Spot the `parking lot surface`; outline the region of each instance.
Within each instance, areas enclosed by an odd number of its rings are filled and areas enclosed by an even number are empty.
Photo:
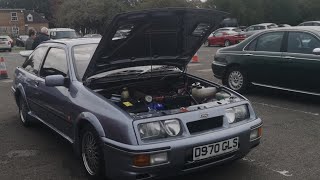
[[[319,139],[320,135],[320,98],[318,97],[282,92],[263,88],[254,88],[250,93],[245,95],[251,101],[253,106],[259,117],[263,119],[264,123],[263,136],[260,146],[255,149],[245,158],[236,162],[218,167],[214,167],[195,173],[179,177],[175,177],[170,179],[183,179],[188,180],[199,179],[204,180],[241,179],[245,180],[252,179],[299,179],[319,179],[320,173],[320,143]],[[62,138],[41,124],[38,124],[30,128],[25,128],[20,124],[17,113],[17,109],[10,91],[15,66],[21,66],[24,60],[18,53],[8,53],[0,52],[0,56],[5,58],[7,68],[10,79],[0,81],[0,180],[13,179],[18,180],[23,179],[86,179],[85,172],[81,165],[80,161],[73,154],[72,148],[70,144]],[[222,83],[214,78],[211,69],[211,64],[214,54],[218,48],[216,47],[202,47],[198,53],[200,62],[190,64],[187,72],[215,82]]]

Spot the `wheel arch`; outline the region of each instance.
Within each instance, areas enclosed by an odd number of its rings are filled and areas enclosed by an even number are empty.
[[[78,156],[79,155],[80,155],[79,147],[80,143],[81,130],[85,127],[88,126],[92,126],[101,138],[102,137],[106,137],[104,129],[96,116],[89,112],[84,112],[80,114],[76,119],[74,127],[74,150]]]
[[[23,98],[24,99],[28,109],[30,110],[30,108],[29,104],[27,100],[25,91],[22,85],[20,83],[18,86],[17,84],[16,90],[14,94],[17,106],[20,107],[20,98]]]

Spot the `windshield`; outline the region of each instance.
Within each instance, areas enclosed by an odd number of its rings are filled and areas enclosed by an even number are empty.
[[[77,38],[77,35],[75,31],[53,31],[55,32],[51,32],[51,35],[50,33],[52,39],[56,39],[71,38]]]
[[[27,40],[29,36],[21,36],[19,37],[23,40]]]
[[[84,45],[78,45],[73,48],[73,54],[75,66],[76,71],[78,79],[80,80],[82,79],[84,74],[93,55],[98,45],[99,44],[86,44]]]

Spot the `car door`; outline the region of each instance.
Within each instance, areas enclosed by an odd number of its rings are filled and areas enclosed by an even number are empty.
[[[281,73],[282,51],[284,32],[271,32],[265,33],[259,36],[250,43],[245,47],[245,51],[243,55],[244,57],[249,80],[255,84],[276,86],[283,80],[279,76]]]
[[[315,35],[308,32],[292,31],[288,33],[287,40],[287,48],[285,53],[284,51],[284,62],[282,65],[283,75],[286,79],[282,86],[289,89],[320,93],[320,82],[318,79],[320,76],[320,56],[312,53],[315,48],[320,48],[320,42],[319,38]]]
[[[223,45],[224,44],[223,39],[223,32],[219,32],[215,34],[214,37],[214,45]]]
[[[52,75],[63,75],[68,81],[69,75],[67,56],[67,51],[62,47],[51,47],[49,50],[40,70],[39,76],[36,81],[38,85],[38,93],[39,91],[38,100],[41,102],[43,110],[46,112],[45,117],[47,118],[42,120],[45,121],[55,128],[59,131],[66,135],[71,136],[71,129],[72,125],[70,119],[70,98],[70,94],[68,86],[50,87],[46,86],[45,81],[45,77]]]
[[[41,107],[40,109],[41,105],[39,101],[37,101],[38,92],[36,80],[39,72],[41,63],[46,53],[48,48],[44,46],[42,46],[35,49],[35,50],[29,57],[25,62],[22,67],[23,70],[18,73],[17,78],[21,82],[22,82],[23,86],[29,106],[31,111],[35,113],[36,115],[38,114],[42,114],[40,113]]]

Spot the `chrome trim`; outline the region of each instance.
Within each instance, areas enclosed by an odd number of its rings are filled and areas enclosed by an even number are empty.
[[[72,144],[75,142],[71,139],[71,138],[60,131],[48,123],[47,123],[33,113],[31,112],[28,113],[28,114],[33,117],[35,118],[48,127],[54,131],[67,140]]]
[[[213,61],[212,64],[214,65],[226,67],[227,65],[222,63],[216,62],[218,61]]]
[[[300,90],[296,90],[292,89],[279,87],[275,86],[268,85],[257,83],[252,82],[253,85],[264,87],[275,89],[282,90],[286,91],[299,93],[311,95],[320,96],[320,93],[316,93],[305,91]]]
[[[247,56],[251,57],[249,56],[264,57],[278,58],[282,58],[282,56],[283,52],[272,52],[275,53],[281,53],[281,55],[279,56],[274,56],[264,55],[260,55],[248,53],[244,54],[240,53],[221,53],[219,54],[232,55]],[[271,52],[263,51],[245,51],[248,52],[264,52],[269,53]]]

